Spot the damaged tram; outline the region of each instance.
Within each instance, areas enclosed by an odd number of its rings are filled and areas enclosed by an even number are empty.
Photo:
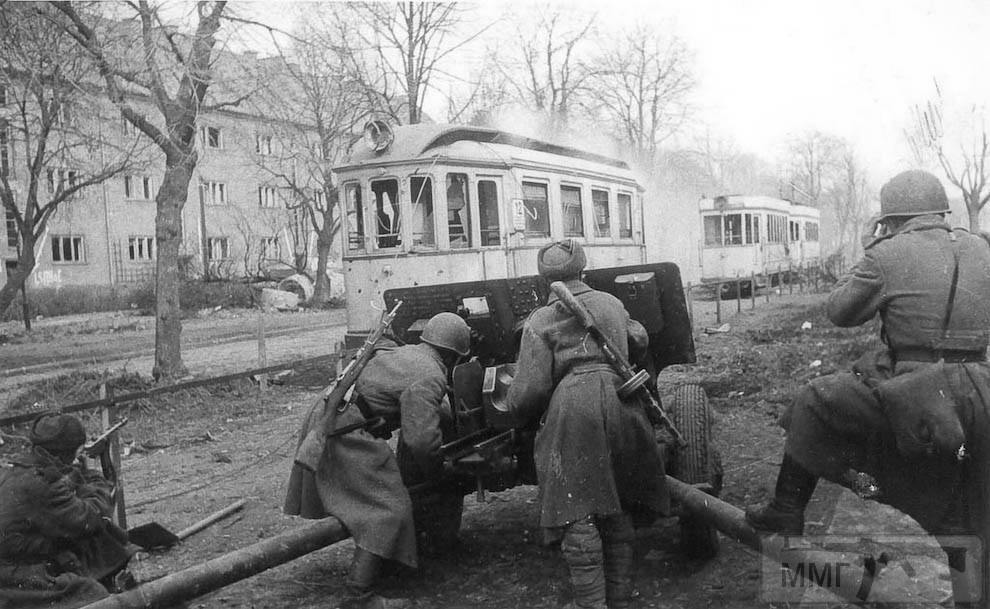
[[[485,128],[424,124],[391,128],[378,121],[368,124],[363,148],[334,170],[338,178],[344,211],[342,221],[344,274],[347,296],[348,346],[353,346],[377,324],[386,289],[536,275],[536,250],[552,241],[574,236],[584,242],[590,269],[646,263],[643,230],[643,190],[624,161]]]

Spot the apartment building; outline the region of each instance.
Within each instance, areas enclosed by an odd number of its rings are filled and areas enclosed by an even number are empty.
[[[190,184],[182,219],[183,242],[180,263],[192,274],[219,277],[255,276],[271,268],[289,269],[295,260],[308,261],[308,268],[315,268],[315,235],[304,212],[297,207],[298,199],[277,176],[292,170],[292,157],[284,147],[301,140],[283,136],[288,129],[299,131],[300,125],[288,126],[250,106],[201,114],[198,123],[199,160]],[[157,148],[147,142],[139,149],[146,162],[129,171],[81,191],[71,200],[60,205],[36,246],[37,264],[27,283],[28,287],[79,285],[117,286],[150,281],[154,276],[156,253],[155,234],[156,196],[164,169],[164,158]],[[102,111],[82,113],[73,120],[99,120],[103,140],[117,148],[146,139],[100,97],[86,101],[102,105]],[[18,190],[28,188],[27,166],[12,131],[0,129],[0,169]],[[60,181],[76,181],[84,169],[53,162],[40,181],[39,202],[56,190]],[[18,234],[14,223],[8,212],[0,248],[0,283],[17,260]],[[0,116],[9,100],[6,92],[11,85],[0,83]],[[321,198],[322,192],[315,182],[309,194]],[[147,116],[157,116],[157,110],[147,103]]]

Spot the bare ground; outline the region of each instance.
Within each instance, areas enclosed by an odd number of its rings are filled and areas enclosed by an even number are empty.
[[[123,463],[129,526],[155,520],[175,532],[242,497],[249,499],[244,511],[189,538],[169,551],[138,555],[133,567],[141,582],[194,565],[302,524],[280,513],[285,483],[301,417],[329,372],[312,369],[263,394],[247,382],[139,405],[131,409],[132,422],[123,433],[131,451]],[[728,318],[729,332],[708,334],[696,332],[699,363],[663,371],[660,382],[668,389],[679,383],[700,383],[708,390],[716,415],[715,444],[724,457],[726,482],[721,498],[739,506],[766,499],[778,465],[784,436],[774,420],[792,392],[809,378],[844,367],[854,353],[871,345],[870,329],[840,330],[826,326],[821,310],[822,296],[794,295],[764,303]],[[559,607],[568,597],[565,572],[557,551],[537,544],[535,487],[520,487],[478,500],[467,497],[460,548],[450,556],[425,561],[419,571],[385,578],[384,593],[412,598],[419,607],[458,608]],[[707,562],[689,561],[678,551],[676,520],[667,519],[639,532],[635,608],[767,607],[760,599],[759,554],[724,538],[719,556]],[[345,541],[192,601],[192,607],[290,608],[335,606],[353,545]],[[715,327],[710,303],[695,303],[695,328]],[[829,493],[819,493],[815,501],[833,500]],[[811,329],[801,330],[803,321],[811,321]]]

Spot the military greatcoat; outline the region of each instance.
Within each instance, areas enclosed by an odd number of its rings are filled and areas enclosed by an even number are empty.
[[[31,452],[0,468],[0,607],[56,607],[64,609],[84,605],[109,595],[99,581],[125,566],[132,553],[126,542],[126,534],[108,521],[112,513],[111,486],[99,473],[62,462],[40,448],[34,448]]]
[[[589,335],[561,301],[552,295],[547,305],[533,312],[524,325],[517,372],[507,396],[507,402],[519,418],[542,417],[534,452],[540,489],[541,527],[558,528],[591,515],[606,516],[627,512],[645,514],[665,511],[669,505],[662,460],[642,402],[620,400],[616,391],[623,381],[606,360],[593,336]],[[566,286],[589,311],[602,331],[627,358],[629,345],[644,351],[648,340],[644,327],[630,318],[620,301],[610,294],[594,290],[579,280],[566,281]]]
[[[851,371],[816,378],[801,392],[780,420],[788,434],[785,448],[807,471],[838,482],[849,468],[876,476],[885,501],[912,516],[928,530],[956,530],[961,521],[968,521],[964,528],[989,533],[990,477],[990,367],[984,359],[990,328],[990,246],[983,237],[949,227],[939,216],[927,215],[910,219],[891,235],[869,244],[862,258],[829,295],[828,316],[837,326],[858,326],[879,315],[886,349],[861,357]],[[898,453],[890,424],[873,390],[879,381],[933,364],[940,348],[946,356],[945,368],[970,455],[960,464],[953,455],[907,457]],[[942,328],[955,262],[954,250],[958,255],[958,281],[947,337],[942,341]]]
[[[385,438],[396,429],[400,430],[400,451],[410,463],[403,463],[402,472],[414,471],[418,481],[439,476],[443,466],[439,451],[442,442],[441,419],[445,404],[447,371],[436,351],[428,345],[418,344],[377,351],[361,373],[354,387],[356,395],[345,410],[337,416],[335,428],[339,428],[377,416],[384,417],[385,426],[374,434],[360,430],[328,438],[315,476],[294,465],[287,495],[285,512],[309,518],[338,517],[347,528],[358,546],[374,554],[415,567],[418,562],[412,503],[395,455]],[[321,399],[309,413],[301,433],[302,439],[322,413],[324,405]]]

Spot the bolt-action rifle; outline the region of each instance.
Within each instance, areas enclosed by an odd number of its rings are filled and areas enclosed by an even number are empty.
[[[637,371],[608,338],[597,326],[590,312],[575,297],[563,282],[555,281],[550,284],[550,289],[571,312],[599,345],[607,361],[625,381],[618,389],[619,398],[624,400],[635,395],[645,402],[650,419],[656,421],[673,435],[678,445],[682,447],[686,444],[682,435],[670,419],[655,396],[650,392],[646,385],[649,380],[649,373],[644,370]]]
[[[355,382],[374,352],[374,347],[394,319],[403,301],[398,301],[391,310],[383,315],[377,327],[368,336],[353,358],[330,385],[323,390],[324,409],[320,418],[311,425],[309,431],[297,449],[294,460],[299,465],[311,471],[316,471],[324,449],[326,438],[333,433],[337,415],[348,391]]]

